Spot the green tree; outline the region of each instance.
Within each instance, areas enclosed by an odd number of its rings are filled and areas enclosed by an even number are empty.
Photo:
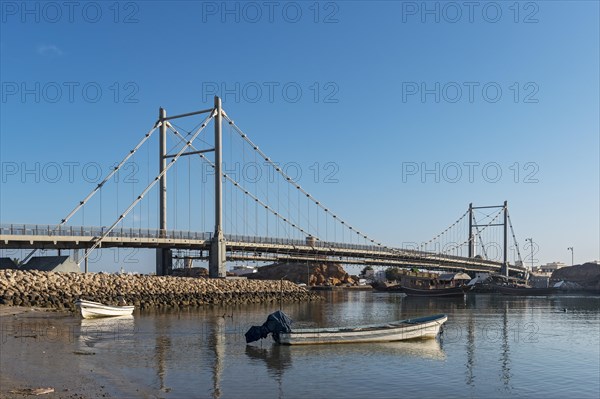
[[[400,280],[401,270],[397,267],[391,267],[386,269],[385,273],[386,277],[387,280],[392,281],[396,280]]]
[[[362,276],[366,276],[366,275],[368,271],[372,271],[373,269],[373,267],[371,266],[365,266],[362,270],[360,274]]]

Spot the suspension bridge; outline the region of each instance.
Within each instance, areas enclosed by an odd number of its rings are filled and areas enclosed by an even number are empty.
[[[209,277],[225,277],[227,262],[328,262],[353,265],[394,266],[406,268],[417,267],[439,270],[457,270],[518,275],[525,272],[506,201],[502,205],[470,206],[458,219],[428,241],[402,248],[385,245],[353,226],[311,194],[279,164],[265,154],[227,114],[222,107],[220,98],[215,97],[214,107],[169,117],[163,107],[155,124],[109,173],[56,225],[17,224],[0,224],[0,249],[31,250],[23,262],[33,257],[40,250],[73,251],[76,262],[88,271],[88,260],[93,252],[108,248],[146,248],[156,250],[156,274],[171,274],[174,259],[208,261]],[[149,149],[158,129],[158,174],[151,174]],[[133,173],[123,178],[122,174],[129,168],[137,173],[143,163],[142,147],[146,149],[146,181]],[[176,125],[174,120],[190,120],[200,116],[205,118],[190,128]],[[212,122],[214,126],[214,141],[207,141],[206,128]],[[223,121],[229,125],[228,146],[223,144]],[[188,197],[187,207],[181,204],[181,180]],[[119,183],[127,183],[131,188],[128,194],[119,190]],[[187,229],[177,229],[178,224],[187,216]],[[172,229],[168,229],[167,218],[169,208],[172,215]],[[107,214],[114,215],[110,224],[104,225],[103,220]],[[89,221],[92,213],[95,226],[85,223],[86,212]],[[210,171],[212,183],[205,181],[206,171]],[[183,157],[188,159],[187,170],[181,166]],[[173,187],[167,191],[167,175],[172,182]],[[158,190],[158,196],[148,195],[156,186]],[[226,166],[242,164],[240,171]],[[74,225],[76,214],[80,219],[80,225]],[[191,158],[200,162],[192,167]],[[201,176],[194,175],[200,169]]]

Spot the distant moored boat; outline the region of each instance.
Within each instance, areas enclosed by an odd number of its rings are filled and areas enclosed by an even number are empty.
[[[554,287],[542,288],[518,287],[511,287],[499,285],[494,286],[498,292],[504,295],[521,296],[543,296],[555,294],[558,292],[558,289]]]
[[[431,289],[419,289],[404,287],[402,287],[402,291],[408,296],[431,297],[459,297],[464,296],[465,293],[471,290],[473,286],[465,285],[462,286],[445,288]]]

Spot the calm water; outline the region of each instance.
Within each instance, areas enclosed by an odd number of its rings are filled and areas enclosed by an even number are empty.
[[[80,320],[67,317],[58,328],[72,327],[71,339],[61,345],[48,345],[46,350],[58,352],[93,351],[93,356],[73,356],[69,366],[80,371],[94,370],[94,380],[110,388],[113,397],[200,397],[217,398],[374,397],[481,397],[600,398],[600,297],[568,296],[519,298],[496,295],[474,295],[463,299],[407,298],[397,294],[362,292],[337,292],[324,294],[327,299],[321,303],[283,305],[283,310],[293,318],[295,327],[365,324],[436,313],[446,313],[449,317],[442,335],[437,340],[375,344],[287,347],[274,346],[270,338],[246,347],[243,334],[252,324],[261,324],[276,306],[249,306],[195,309],[178,312],[142,312],[127,320]],[[28,352],[28,345],[23,345],[19,351]]]

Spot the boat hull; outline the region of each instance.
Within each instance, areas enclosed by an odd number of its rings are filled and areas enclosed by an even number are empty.
[[[82,317],[87,319],[92,318],[108,317],[123,316],[131,315],[136,307],[132,306],[110,306],[106,305],[96,302],[80,300],[75,303],[80,309]]]
[[[438,289],[417,289],[405,287],[402,287],[402,292],[406,293],[407,296],[430,297],[462,297],[467,292],[471,290],[472,286],[463,286],[459,287],[455,287]]]
[[[375,291],[384,292],[402,292],[402,287],[398,284],[390,284],[383,282],[378,282],[371,284],[371,286]]]
[[[504,295],[515,296],[543,296],[552,295],[558,293],[558,289],[553,287],[545,288],[528,288],[508,287],[499,285],[495,287],[497,291]]]
[[[282,345],[302,345],[356,343],[389,342],[416,339],[420,339],[435,338],[438,334],[442,325],[447,321],[447,315],[437,315],[433,316],[411,319],[384,324],[343,328],[305,329],[295,330],[289,333],[279,333],[276,342]]]

